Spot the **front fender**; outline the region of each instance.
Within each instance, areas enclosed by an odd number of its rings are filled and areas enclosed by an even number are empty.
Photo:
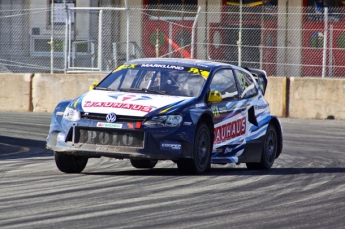
[[[66,100],[59,102],[55,108],[53,113],[52,116],[51,120],[49,133],[51,133],[55,131],[59,132],[62,131],[62,127],[61,122],[62,122],[63,114],[66,108],[70,103],[73,100]]]

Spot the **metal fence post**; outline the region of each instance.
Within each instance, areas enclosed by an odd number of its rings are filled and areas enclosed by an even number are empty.
[[[51,74],[55,73],[54,72],[54,0],[52,0],[51,3],[51,39],[50,43],[51,47]]]
[[[102,23],[103,19],[103,10],[102,8],[99,12],[99,21],[98,38],[98,67],[99,71],[102,71],[102,42],[103,44],[102,37],[102,31],[103,21]]]
[[[126,30],[126,61],[129,61],[129,56],[130,58],[129,53],[129,25],[130,21],[129,12],[129,8],[127,0],[125,0],[126,16],[127,21]]]
[[[68,43],[68,68],[72,67],[71,66],[71,50],[72,44],[71,46],[72,38],[72,19],[71,10],[68,10],[68,32],[69,36]]]
[[[196,16],[193,23],[192,30],[191,48],[191,59],[194,59],[194,46],[195,40],[194,42],[195,38],[195,29],[197,22],[199,14],[201,10],[201,6],[199,6],[198,9]]]
[[[239,11],[240,11],[239,14],[239,29],[237,45],[238,45],[238,65],[241,66],[242,62],[241,64],[242,56],[242,0],[240,0]]]
[[[329,52],[328,69],[328,77],[332,77],[333,75],[333,26],[331,23],[330,27],[330,31],[329,48]]]
[[[65,26],[65,35],[64,52],[64,74],[68,73],[67,72],[68,64],[68,54],[67,56],[68,50],[68,14],[69,16],[67,7],[66,2],[65,0],[64,0],[64,5],[66,13]]]
[[[326,74],[326,68],[327,50],[327,42],[328,24],[328,7],[324,7],[324,32],[323,49],[323,54],[322,71],[322,78],[324,78]]]

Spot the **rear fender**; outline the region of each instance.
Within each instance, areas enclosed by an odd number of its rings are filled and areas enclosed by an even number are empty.
[[[278,158],[282,152],[283,144],[283,138],[282,127],[280,122],[278,118],[274,116],[273,116],[270,122],[270,124],[272,124],[275,128],[277,133],[278,141],[278,149],[277,153],[276,158]]]

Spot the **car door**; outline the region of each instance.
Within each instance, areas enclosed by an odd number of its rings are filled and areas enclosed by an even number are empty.
[[[210,86],[210,90],[218,90],[222,96],[222,101],[217,103],[213,103],[211,108],[214,115],[214,142],[212,159],[212,163],[222,163],[237,162],[236,159],[243,151],[244,137],[246,133],[246,107],[241,106],[240,95],[240,91],[238,87],[239,83],[236,79],[232,69],[220,69],[213,76]]]
[[[243,153],[239,158],[239,162],[256,162],[260,161],[262,148],[263,144],[262,144],[269,118],[269,106],[264,97],[259,91],[255,82],[255,79],[247,72],[240,69],[234,69],[235,78],[238,84],[237,86],[239,90],[239,99],[238,106],[242,108],[244,113],[246,113],[246,124],[245,145],[243,149]]]

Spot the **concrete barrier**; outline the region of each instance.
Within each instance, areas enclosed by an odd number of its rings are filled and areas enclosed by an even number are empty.
[[[88,91],[91,84],[95,81],[99,81],[104,78],[106,74],[45,74],[36,74],[33,78],[32,87],[32,98],[33,112],[52,112],[57,104],[58,103],[63,100],[69,99],[73,99]]]
[[[290,80],[289,107],[289,117],[294,118],[317,119],[325,119],[330,118],[341,119],[345,120],[345,79],[334,79],[307,78],[291,77]]]
[[[345,79],[300,78],[301,77],[268,77],[268,85],[265,96],[270,104],[272,114],[281,117],[301,118],[310,119],[321,119],[332,118],[345,120]],[[105,74],[11,74],[5,73],[0,75],[0,111],[7,111],[26,112],[30,111],[37,112],[53,112],[55,107],[60,101],[68,99],[73,99],[88,91],[91,84],[95,81],[99,81],[107,75]]]
[[[31,82],[32,74],[12,74],[4,73],[0,75],[0,111],[11,111],[26,112],[31,111],[31,103],[30,99],[31,95],[30,96],[31,90]]]
[[[285,77],[268,77],[268,83],[266,91],[265,96],[270,105],[270,109],[272,114],[279,117],[285,117],[286,113],[286,98],[287,78]]]

